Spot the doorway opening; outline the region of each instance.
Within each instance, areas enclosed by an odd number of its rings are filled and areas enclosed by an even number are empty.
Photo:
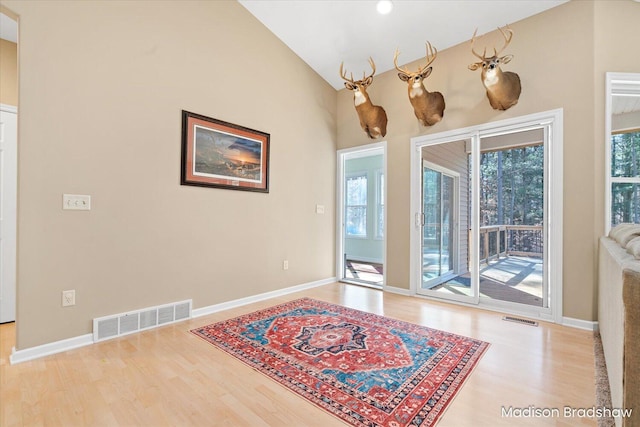
[[[14,322],[16,318],[16,285],[17,217],[17,139],[18,104],[17,16],[3,7],[0,7],[0,26],[3,30],[0,39],[0,179],[0,319],[0,323]]]
[[[544,146],[541,142],[544,133],[529,131],[531,142],[514,147],[498,143],[490,138],[481,138],[479,205],[480,212],[478,249],[479,257],[479,298],[541,307],[545,306],[546,292],[543,276],[544,264],[543,259],[545,244],[544,237]],[[465,294],[470,285],[470,273],[463,273],[454,280],[433,289]],[[431,190],[423,185],[423,192],[427,193]],[[451,251],[452,258],[459,254],[455,251]]]
[[[386,224],[385,206],[386,202],[386,142],[338,151],[337,204],[338,231],[337,242],[337,276],[340,281],[379,288],[385,285],[386,238],[385,234]]]

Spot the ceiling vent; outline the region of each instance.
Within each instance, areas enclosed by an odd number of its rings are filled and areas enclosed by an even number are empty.
[[[94,342],[105,340],[176,322],[191,318],[192,308],[192,300],[186,300],[184,301],[158,306],[97,318],[93,319],[93,338]]]

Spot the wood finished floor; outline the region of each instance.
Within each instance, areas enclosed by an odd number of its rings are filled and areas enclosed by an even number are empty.
[[[294,294],[268,300],[15,365],[10,365],[8,359],[15,340],[14,324],[0,325],[0,426],[313,426],[322,427],[347,425],[302,398],[190,333],[190,329],[306,296],[487,341],[492,344],[438,423],[438,427],[455,426],[596,426],[596,420],[588,418],[510,418],[502,416],[501,408],[565,408],[592,408],[595,404],[593,337],[591,332],[541,322],[537,327],[502,321],[499,313],[429,301],[346,284],[331,284]]]

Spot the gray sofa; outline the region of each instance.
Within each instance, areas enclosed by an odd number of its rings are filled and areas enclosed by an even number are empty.
[[[632,416],[627,418],[616,417],[616,427],[640,427],[640,224],[624,224],[613,229],[609,236],[600,238],[599,255],[598,319],[609,379],[613,408],[633,409]]]

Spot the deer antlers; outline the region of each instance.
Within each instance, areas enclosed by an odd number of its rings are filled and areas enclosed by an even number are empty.
[[[426,42],[426,54],[427,64],[423,67],[419,67],[418,72],[414,73],[408,70],[408,68],[400,68],[397,63],[397,60],[400,52],[397,48],[394,57],[394,65],[397,70],[408,75],[417,74],[422,74],[425,69],[434,61],[437,55],[437,49],[432,46],[430,42]]]
[[[367,80],[372,79],[375,73],[376,69],[375,63],[371,57],[369,57],[369,63],[372,69],[372,73],[367,77],[363,70],[363,78],[358,81],[364,84]],[[340,66],[340,74],[343,80],[347,82],[352,84],[352,85],[357,83],[357,81],[354,81],[353,73],[350,73],[351,77],[350,79],[346,77],[346,70],[343,71],[343,61]],[[365,84],[367,85],[371,83],[370,82]]]
[[[498,28],[505,39],[505,43],[503,47],[498,51],[494,48],[494,57],[497,57],[510,43],[513,36],[513,30],[507,25],[505,28],[509,35],[505,34],[505,30],[499,27]],[[471,47],[472,53],[482,61],[487,60],[486,53],[486,46],[482,55],[476,52],[473,47],[477,32],[477,28],[472,36],[471,43]]]

